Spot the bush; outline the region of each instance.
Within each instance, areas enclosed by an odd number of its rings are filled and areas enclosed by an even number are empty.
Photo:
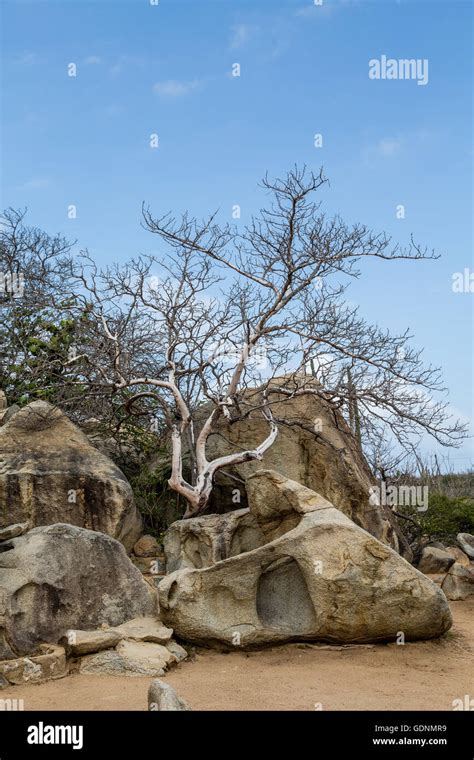
[[[458,532],[474,533],[474,500],[468,497],[462,498],[451,498],[442,494],[436,493],[429,496],[429,506],[427,512],[420,515],[420,521],[422,532],[437,540],[453,540]]]

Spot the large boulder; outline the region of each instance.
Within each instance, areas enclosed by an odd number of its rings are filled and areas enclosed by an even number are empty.
[[[245,647],[296,640],[319,640],[333,643],[368,642],[393,640],[402,632],[407,640],[438,637],[450,628],[452,622],[448,603],[441,589],[392,550],[358,526],[323,497],[276,472],[261,470],[248,479],[247,487],[250,509],[242,509],[229,523],[228,516],[191,519],[171,527],[174,565],[178,568],[159,583],[160,616],[180,638],[200,644]],[[207,535],[208,548],[193,553],[193,549]],[[179,552],[176,545],[179,536],[184,548]]]
[[[130,485],[121,471],[109,458],[99,452],[82,432],[58,409],[43,401],[34,401],[16,413],[0,430],[0,528],[9,524],[28,522],[31,527],[64,522],[105,533],[119,540],[130,551],[142,532],[142,521],[136,506]]]
[[[282,395],[272,395],[272,411],[279,430],[276,441],[264,454],[263,463],[265,467],[279,472],[288,478],[300,483],[319,493],[360,526],[380,540],[398,548],[397,540],[384,508],[371,499],[371,489],[375,483],[369,467],[348,425],[339,410],[325,400],[322,391],[321,395],[311,394],[287,399]],[[238,451],[254,448],[268,436],[268,424],[259,411],[251,411],[244,420],[230,423],[224,416],[219,420],[207,446],[208,460]],[[225,468],[226,474],[217,472],[212,500],[211,511],[236,508],[236,497],[241,508],[248,506],[245,482],[250,475],[263,466],[258,461]],[[258,393],[249,391],[242,401],[242,412],[259,401]],[[204,419],[210,410],[206,404],[199,413],[199,420]]]
[[[423,549],[420,560],[418,565],[418,569],[425,574],[435,574],[446,573],[455,562],[455,558],[450,553],[445,550],[430,546],[428,546]]]
[[[25,534],[0,544],[0,659],[34,653],[41,642],[56,643],[71,629],[92,630],[104,625],[117,626],[135,617],[154,614],[156,605],[156,595],[129,559],[122,544],[107,535],[66,524],[37,527]]]
[[[474,595],[474,566],[467,567],[456,562],[449,570],[442,584],[443,591],[449,600],[455,601],[464,600],[473,595]]]

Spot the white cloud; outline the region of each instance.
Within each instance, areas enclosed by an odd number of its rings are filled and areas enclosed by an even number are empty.
[[[243,47],[249,39],[251,35],[252,31],[251,27],[245,24],[239,24],[234,26],[233,26],[231,30],[232,34],[230,44],[230,49],[237,49]]]
[[[167,80],[162,82],[158,82],[153,85],[153,92],[159,96],[170,97],[181,97],[186,95],[198,88],[200,83],[196,80],[191,82],[172,80]]]

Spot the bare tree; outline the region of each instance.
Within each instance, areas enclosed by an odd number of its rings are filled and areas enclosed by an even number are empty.
[[[422,364],[421,353],[410,347],[408,331],[396,336],[366,322],[356,309],[343,300],[349,280],[360,275],[364,258],[417,260],[437,258],[412,240],[406,247],[395,246],[385,234],[375,233],[362,224],[348,225],[338,217],[327,218],[314,197],[326,182],[322,172],[317,175],[295,168],[284,179],[262,182],[273,201],[241,232],[230,225],[219,226],[214,215],[200,223],[186,214],[178,220],[169,215],[157,219],[148,208],[143,208],[143,226],[168,246],[162,256],[142,255],[123,265],[100,271],[86,252],[76,268],[82,312],[87,311],[88,350],[74,358],[79,375],[76,382],[122,394],[128,410],[143,413],[154,403],[154,417],[171,431],[173,467],[169,485],[188,500],[187,517],[206,509],[215,473],[225,466],[261,458],[277,437],[278,425],[288,421],[272,417],[274,403],[313,393],[352,416],[356,431],[386,430],[401,446],[413,446],[413,437],[428,434],[444,445],[458,445],[465,435],[463,424],[449,419],[446,401],[433,401],[433,393],[443,391],[438,369]],[[232,422],[258,411],[268,421],[268,436],[252,449],[207,461],[206,445],[222,415]],[[199,429],[195,422],[205,400],[213,407]],[[183,450],[190,454],[190,478],[183,475]],[[317,381],[306,370],[312,365]]]

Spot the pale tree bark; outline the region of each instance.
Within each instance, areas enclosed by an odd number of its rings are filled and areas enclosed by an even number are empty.
[[[278,436],[277,422],[272,415],[273,405],[308,393],[318,396],[348,416],[357,411],[356,431],[372,438],[388,433],[399,447],[413,447],[426,433],[447,447],[460,445],[467,432],[462,422],[450,420],[447,403],[434,396],[444,391],[438,369],[422,364],[420,351],[411,348],[408,331],[393,335],[365,321],[343,297],[351,279],[361,276],[360,262],[367,258],[382,260],[420,260],[437,258],[411,240],[404,248],[393,244],[384,233],[375,233],[362,224],[346,225],[339,217],[327,218],[312,198],[327,182],[321,172],[316,175],[295,168],[283,179],[262,183],[274,201],[242,231],[217,224],[215,215],[201,223],[185,214],[178,221],[168,215],[157,219],[144,207],[143,226],[167,245],[164,255],[143,255],[101,271],[86,252],[72,267],[80,289],[74,293],[75,308],[86,317],[81,318],[82,341],[78,351],[76,384],[89,392],[110,392],[112,398],[121,398],[128,413],[154,417],[169,432],[172,450],[170,487],[187,500],[186,516],[197,515],[207,508],[216,472],[228,466],[261,459]],[[224,417],[230,425],[255,413],[263,414],[268,423],[268,436],[252,448],[208,461],[208,441]],[[204,403],[212,406],[202,422]],[[264,365],[258,365],[258,351],[264,356]],[[305,375],[310,365],[314,374]]]

